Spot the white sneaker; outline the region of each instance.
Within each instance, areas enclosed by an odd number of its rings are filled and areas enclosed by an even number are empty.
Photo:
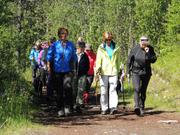
[[[64,112],[65,110],[65,114],[66,116],[70,115],[71,111],[70,113],[70,108],[69,107],[65,107]]]
[[[59,110],[58,112],[58,116],[61,117],[63,117],[65,115],[63,110]]]

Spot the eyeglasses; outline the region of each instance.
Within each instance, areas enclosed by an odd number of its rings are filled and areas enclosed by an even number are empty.
[[[111,39],[106,39],[106,41],[111,41]]]
[[[148,39],[141,39],[141,41],[148,41]]]
[[[66,34],[67,36],[67,32],[62,32],[60,33],[61,35]]]

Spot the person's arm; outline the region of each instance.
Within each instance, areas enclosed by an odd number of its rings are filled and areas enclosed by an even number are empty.
[[[150,47],[146,47],[145,50],[146,54],[145,58],[147,62],[151,63],[155,63],[157,59],[157,57],[154,51],[153,47],[149,46]]]
[[[134,61],[134,49],[136,48],[133,48],[130,52],[130,53],[127,60],[127,65],[126,74],[130,74],[131,70],[132,70],[132,66]]]
[[[52,69],[51,70],[51,65],[50,67],[52,60],[53,62],[54,52],[54,44],[48,48],[47,57],[46,55],[47,65],[47,69],[49,73],[50,73]]]
[[[97,75],[101,72],[102,60],[100,48],[98,48],[96,59],[95,66],[95,75]]]
[[[73,43],[72,46],[72,50],[73,50],[72,54],[71,63],[70,63],[73,74],[77,73],[76,72],[76,68],[77,64],[76,66],[78,59],[76,54],[76,50]]]
[[[42,66],[41,63],[42,58],[43,50],[41,50],[38,56],[38,65]]]
[[[89,59],[87,55],[85,55],[86,57],[84,58],[86,58],[85,62],[86,60],[86,66],[87,64],[86,69],[87,74],[88,73],[90,66],[90,64]]]
[[[30,61],[33,61],[34,59],[34,49],[31,49],[29,57]]]

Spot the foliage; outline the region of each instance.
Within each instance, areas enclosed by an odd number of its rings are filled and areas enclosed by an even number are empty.
[[[41,37],[45,33],[45,29],[43,23],[39,24],[39,22],[43,20],[43,13],[40,7],[42,1],[33,1],[31,0],[27,1],[17,0],[13,1],[8,0],[4,1],[0,1],[2,6],[0,6],[1,12],[1,17],[3,18],[0,22],[0,54],[1,58],[0,61],[1,63],[0,70],[0,123],[10,118],[26,117],[28,116],[29,108],[29,98],[30,84],[26,81],[22,75],[27,66],[28,66],[27,55],[29,53],[29,49],[34,41]]]
[[[176,44],[170,51],[169,49],[167,54],[166,52],[166,55],[160,56],[156,64],[153,65],[154,72],[153,81],[150,82],[149,87],[149,92],[148,94],[150,98],[148,100],[148,104],[152,106],[156,106],[158,108],[165,108],[169,110],[171,109],[172,110],[180,111],[180,104],[179,100],[180,96],[179,92],[180,86],[180,81],[179,77],[180,73],[179,69],[180,67],[180,63],[179,61],[180,57],[179,52],[180,54],[180,47],[177,45]]]
[[[167,17],[166,20],[167,18],[167,23],[165,23],[166,32],[163,37],[162,40],[162,46],[163,50],[165,48],[168,46],[174,45],[176,44],[180,44],[180,1],[176,0],[172,0],[170,5],[168,9]],[[167,45],[165,47],[163,45]]]

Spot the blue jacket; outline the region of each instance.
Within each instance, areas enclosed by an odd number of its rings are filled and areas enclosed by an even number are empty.
[[[72,67],[73,63],[77,61],[76,51],[73,43],[69,41],[67,41],[65,46],[63,47],[60,40],[56,41],[48,50],[47,58],[46,56],[48,62],[53,62],[54,67],[54,71],[57,73],[65,72],[69,72],[73,70]]]
[[[31,62],[31,65],[34,66],[38,66],[38,57],[40,50],[36,50],[35,48],[32,48],[30,53],[29,58]]]

